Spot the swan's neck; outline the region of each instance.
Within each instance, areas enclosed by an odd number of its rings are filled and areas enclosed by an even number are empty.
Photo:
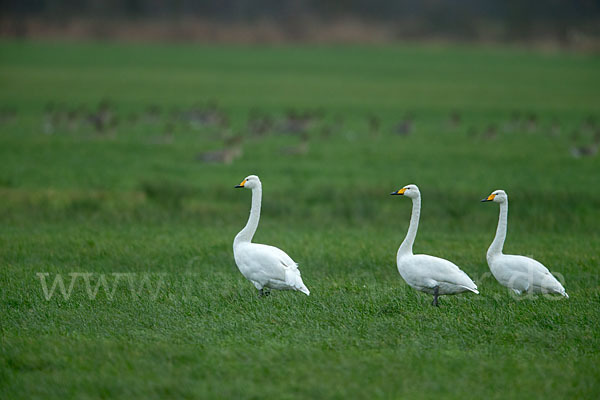
[[[239,232],[235,238],[234,243],[251,242],[252,239],[257,229],[259,221],[261,208],[262,188],[259,186],[252,189],[252,202],[249,219],[245,227]]]
[[[502,253],[503,247],[505,241],[507,229],[508,203],[508,201],[504,201],[506,202],[500,203],[500,208],[499,219],[496,234],[494,239],[487,252],[488,256]]]
[[[406,254],[413,254],[413,246],[418,228],[420,215],[421,203],[420,196],[412,199],[413,204],[411,218],[409,227],[408,232],[398,251],[398,256]]]

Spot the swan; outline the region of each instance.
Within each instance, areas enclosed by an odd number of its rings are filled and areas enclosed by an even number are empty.
[[[397,265],[399,273],[409,286],[415,289],[426,293],[433,294],[433,300],[432,305],[438,306],[438,296],[456,294],[467,291],[479,294],[476,284],[455,264],[447,260],[427,255],[420,254],[414,255],[412,249],[418,228],[421,205],[421,196],[418,188],[415,184],[410,184],[397,191],[391,193],[391,195],[403,195],[412,199],[413,205],[411,218],[408,232],[397,253]]]
[[[234,188],[247,188],[252,190],[252,202],[250,214],[247,224],[236,236],[233,242],[234,259],[242,275],[252,283],[259,292],[260,297],[270,294],[264,288],[283,290],[297,290],[309,296],[310,292],[303,282],[297,264],[283,251],[278,248],[268,245],[252,243],[252,239],[257,229],[260,216],[262,189],[261,180],[255,175],[250,175]]]
[[[499,220],[495,237],[487,252],[487,262],[492,273],[499,283],[511,289],[516,293],[520,295],[524,292],[535,293],[550,293],[559,294],[567,298],[569,297],[561,283],[555,278],[543,264],[531,258],[517,255],[506,255],[502,253],[507,231],[508,197],[505,191],[501,190],[496,190],[487,197],[480,201],[485,202],[492,201],[500,204],[500,209]]]

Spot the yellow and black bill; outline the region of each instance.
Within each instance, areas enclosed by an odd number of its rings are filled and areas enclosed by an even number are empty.
[[[481,200],[481,202],[493,201],[496,196],[496,194],[490,194],[489,196]]]
[[[240,184],[235,186],[235,188],[243,188],[245,185],[247,181],[245,178]]]
[[[397,191],[393,191],[395,192],[390,193],[390,195],[403,195],[405,193],[406,189],[407,188],[403,188]]]

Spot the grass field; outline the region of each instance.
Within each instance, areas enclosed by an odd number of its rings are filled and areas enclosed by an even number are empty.
[[[600,157],[573,157],[573,147],[592,147],[600,128],[600,58],[596,55],[530,52],[506,48],[434,47],[233,47],[0,42],[0,398],[34,398],[549,398],[598,398],[600,394],[600,231]],[[232,258],[232,239],[247,221],[251,193],[232,188],[252,172],[263,181],[263,215],[255,241],[280,246],[298,262],[311,295],[278,291],[263,299],[239,273]],[[408,288],[396,271],[395,254],[409,224],[410,200],[387,195],[409,183],[419,184],[423,197],[422,219],[414,251],[448,258],[462,267],[477,283],[482,294],[442,297],[439,309],[430,305],[431,297]],[[511,196],[506,252],[533,256],[563,277],[570,299],[516,298],[490,276],[484,255],[496,229],[498,206],[478,201],[500,187]],[[203,163],[203,155],[233,142],[244,153],[230,163]],[[264,133],[250,134],[253,121],[271,121]],[[58,288],[46,299],[57,275],[64,279],[66,297]]]

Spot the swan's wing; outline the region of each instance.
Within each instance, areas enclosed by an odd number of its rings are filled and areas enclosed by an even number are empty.
[[[501,255],[492,259],[492,271],[497,280],[505,286],[523,291],[527,291],[532,284],[537,281],[541,281],[549,272],[547,268],[540,263],[528,257],[512,255]]]
[[[289,255],[282,250],[276,247],[268,245],[260,244],[255,244],[251,244],[255,247],[256,251],[262,253],[263,256],[268,259],[272,262],[279,263],[286,268],[298,269],[297,265]]]
[[[280,249],[273,246],[250,243],[247,248],[244,257],[250,265],[251,274],[254,276],[247,279],[267,282],[271,282],[279,286],[287,286],[291,289],[299,290],[307,294],[310,293],[302,281],[300,272],[297,265],[290,256]]]
[[[512,270],[516,271],[525,272],[534,271],[540,274],[550,274],[549,269],[536,260],[528,257],[517,255],[501,255],[501,262],[505,265]]]
[[[281,280],[285,280],[285,274],[276,253],[272,250],[271,246],[260,245],[252,243],[248,243],[240,247],[236,255],[236,260],[241,271],[248,279],[261,282],[265,282],[271,279]]]
[[[531,258],[517,255],[500,255],[492,260],[493,273],[497,280],[503,285],[523,291],[528,291],[531,287],[541,290],[555,292],[561,294],[566,293],[563,287],[543,264]]]
[[[264,247],[266,251],[270,253],[284,269],[285,278],[284,279],[285,284],[294,289],[309,295],[310,293],[309,289],[303,283],[298,265],[289,255],[279,248],[267,245],[258,245]]]
[[[432,287],[442,284],[455,285],[477,293],[477,287],[470,277],[455,264],[445,259],[427,255],[414,255],[412,262],[414,265],[415,272],[421,275],[425,283]]]

